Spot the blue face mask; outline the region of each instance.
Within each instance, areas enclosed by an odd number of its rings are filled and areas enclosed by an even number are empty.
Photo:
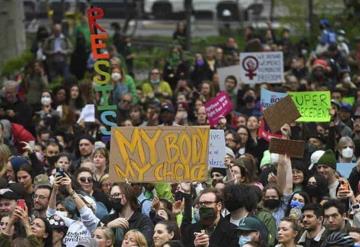
[[[241,235],[239,239],[239,246],[241,247],[245,245],[247,243],[251,241],[251,236],[247,235],[249,236],[245,236]]]
[[[296,208],[301,209],[304,207],[304,203],[294,200],[292,200],[290,204],[291,209],[292,208]]]

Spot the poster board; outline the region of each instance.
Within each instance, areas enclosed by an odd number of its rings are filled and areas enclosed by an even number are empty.
[[[283,52],[241,52],[240,55],[240,80],[246,84],[271,83],[279,83],[284,82],[284,71]]]
[[[219,130],[212,129],[210,130],[209,145],[209,167],[212,168],[225,168],[224,162],[224,158],[226,154],[225,149],[225,139],[224,130]]]
[[[208,162],[209,126],[194,126],[190,127],[176,126],[155,126],[153,127],[113,127],[111,133],[110,166],[109,172],[111,180],[115,182],[123,181],[134,182],[166,182],[205,181],[207,178]]]
[[[299,118],[300,114],[296,106],[293,102],[291,96],[286,96],[273,105],[267,108],[264,112],[264,117],[266,121],[266,122],[273,133],[274,133],[280,130],[283,125],[287,123],[289,124],[293,122]]]
[[[286,154],[290,157],[299,158],[303,158],[305,147],[305,143],[304,141],[296,140],[290,140],[284,139],[272,138],[270,141],[269,149],[270,153],[285,154]]]

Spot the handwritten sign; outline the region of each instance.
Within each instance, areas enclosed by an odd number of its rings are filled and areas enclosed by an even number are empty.
[[[275,92],[268,90],[264,88],[261,88],[260,97],[260,101],[262,109],[263,110],[264,110],[273,105],[279,101],[287,95],[287,93]]]
[[[169,182],[192,181],[205,181],[207,178],[209,139],[209,127],[205,126],[187,127],[178,126],[174,127],[120,127],[112,128],[111,138],[110,161],[110,180],[115,181],[144,182]]]
[[[269,149],[270,153],[285,154],[286,154],[291,157],[298,158],[303,158],[305,147],[305,142],[303,141],[282,139],[272,138],[270,141]]]
[[[286,96],[276,103],[268,108],[264,111],[264,117],[268,125],[273,133],[279,131],[284,124],[286,123],[290,124],[291,123],[300,117],[300,114],[296,107],[296,106],[290,96]]]
[[[227,114],[232,111],[233,106],[231,100],[228,95],[224,92],[220,92],[216,97],[206,102],[205,106],[208,119],[211,126],[216,126],[218,123],[219,119]]]
[[[225,152],[225,139],[224,130],[212,130],[214,129],[210,130],[209,151],[209,167],[214,168],[212,167],[225,168],[224,162]]]
[[[292,98],[295,104],[301,115],[301,117],[297,120],[300,122],[330,122],[330,115],[329,111],[331,107],[330,98],[330,91],[314,91],[312,92],[290,92],[289,94]]]
[[[110,80],[111,77],[109,72],[110,68],[109,58],[110,58],[109,54],[100,52],[101,50],[106,49],[106,40],[108,39],[108,35],[103,27],[99,25],[96,21],[103,18],[104,14],[103,9],[96,7],[90,7],[87,12],[90,34],[92,56],[96,61],[94,65],[94,70],[97,74],[93,77],[93,81],[97,84],[95,86],[95,90],[101,97],[100,101],[100,105],[97,105],[97,109],[100,114],[100,122],[107,128],[101,128],[101,133],[106,136],[110,136],[110,129],[112,126],[116,126],[115,120],[116,118],[116,112],[117,106],[109,103],[110,95],[113,89],[113,86]]]
[[[269,83],[279,83],[284,82],[284,77],[283,52],[255,52],[249,53],[245,52],[240,54],[240,77],[242,81],[246,84]]]

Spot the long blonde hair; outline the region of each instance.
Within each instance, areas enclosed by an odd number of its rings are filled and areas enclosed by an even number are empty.
[[[132,234],[130,233],[134,234],[135,239],[136,243],[138,246],[139,247],[148,247],[146,239],[142,233],[140,231],[136,230],[130,230],[125,234],[124,239],[128,236],[126,235]]]
[[[6,169],[6,166],[10,156],[11,156],[11,152],[9,148],[6,144],[0,144],[0,176],[1,176],[5,173]]]

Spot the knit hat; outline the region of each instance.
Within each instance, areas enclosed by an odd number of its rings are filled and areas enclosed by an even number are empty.
[[[325,152],[320,158],[317,163],[317,165],[325,165],[330,167],[336,170],[336,158],[334,152],[330,149],[329,149],[325,151]]]
[[[210,174],[214,173],[212,172],[217,172],[223,175],[224,176],[226,176],[226,170],[227,169],[223,168],[214,167],[213,169],[212,167]]]
[[[29,163],[24,157],[20,156],[13,156],[10,160],[10,162],[15,173],[19,170],[21,166],[25,164],[29,165]]]

